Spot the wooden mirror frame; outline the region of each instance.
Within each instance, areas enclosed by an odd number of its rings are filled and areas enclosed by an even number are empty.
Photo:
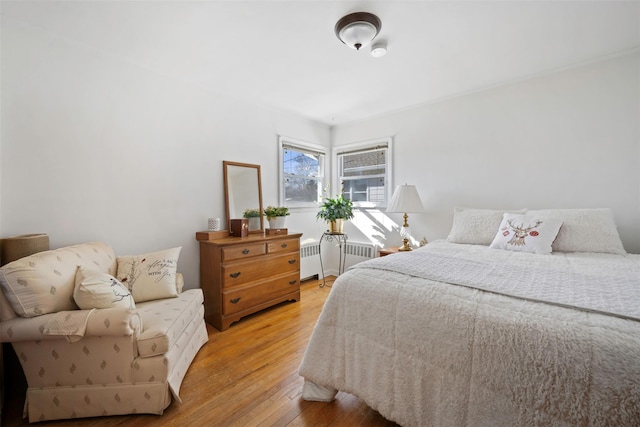
[[[260,165],[251,164],[227,161],[223,161],[224,184],[225,194],[226,222],[227,230],[230,230],[230,219],[242,218],[245,209],[252,209],[256,207],[256,202],[258,208],[261,213],[263,212],[261,184],[261,172]],[[234,179],[241,170],[236,168],[246,168],[248,172],[255,169],[256,177],[256,191],[252,192],[257,195],[249,195],[250,198],[257,197],[257,200],[253,199],[249,202],[231,205],[235,199],[235,194],[241,194],[234,191],[235,186],[243,186],[242,182],[238,181],[238,179]],[[249,229],[249,233],[264,233],[264,217],[260,215],[260,229]],[[245,178],[252,180],[251,176],[245,173]],[[237,188],[244,192],[248,189],[244,188]]]

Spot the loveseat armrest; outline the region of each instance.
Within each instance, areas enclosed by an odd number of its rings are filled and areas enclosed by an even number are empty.
[[[84,336],[137,336],[142,328],[142,321],[136,309],[113,308],[103,309],[63,311],[30,318],[18,317],[0,323],[0,342],[13,342],[67,338],[76,342]],[[77,323],[71,326],[70,322]]]

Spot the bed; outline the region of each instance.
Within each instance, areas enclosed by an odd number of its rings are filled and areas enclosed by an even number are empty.
[[[338,391],[354,394],[388,419],[404,426],[512,426],[523,425],[640,426],[640,256],[624,253],[610,210],[549,210],[511,213],[524,221],[511,225],[524,229],[534,216],[549,224],[560,218],[545,245],[549,251],[506,250],[495,245],[499,234],[505,237],[508,212],[476,212],[481,219],[456,211],[449,239],[430,243],[415,251],[391,255],[357,264],[336,280],[314,330],[299,371],[304,378],[303,399],[330,402]],[[531,241],[547,232],[527,232],[525,239]]]

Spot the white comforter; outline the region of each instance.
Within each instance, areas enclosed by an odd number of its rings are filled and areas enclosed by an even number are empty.
[[[390,420],[406,425],[471,426],[554,425],[640,426],[640,257],[593,254],[535,255],[494,250],[485,247],[434,242],[414,253],[393,255],[360,264],[337,279],[318,321],[299,372],[306,380],[303,397],[310,400],[330,400],[337,390],[353,393]]]

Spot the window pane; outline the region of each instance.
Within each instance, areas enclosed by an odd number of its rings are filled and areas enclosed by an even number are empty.
[[[372,151],[368,151],[350,154],[346,154],[342,155],[341,170],[341,175],[345,177],[357,176],[378,175],[385,173],[386,163],[386,150],[374,150]]]
[[[310,147],[298,146],[290,142],[281,140],[281,150],[282,155],[281,174],[282,179],[280,191],[280,200],[283,205],[289,207],[305,207],[316,206],[319,200],[324,180],[324,167],[325,154],[320,150],[316,150]]]
[[[285,174],[290,175],[294,175],[310,177],[318,177],[319,173],[320,157],[323,155],[308,153],[291,149],[284,149],[284,163],[283,168]]]
[[[377,177],[373,178],[349,179],[344,181],[344,189],[345,197],[354,202],[370,202],[378,204],[383,204],[385,200],[384,178]]]
[[[388,159],[387,152],[388,147],[378,147],[371,147],[371,149],[338,154],[338,166],[340,179],[343,183],[345,195],[355,203],[362,207],[384,206],[386,202],[385,184],[387,177],[387,164]]]
[[[318,180],[314,179],[307,179],[299,177],[285,176],[284,191],[285,202],[288,207],[293,202],[311,202],[315,203],[318,199],[319,189]]]

